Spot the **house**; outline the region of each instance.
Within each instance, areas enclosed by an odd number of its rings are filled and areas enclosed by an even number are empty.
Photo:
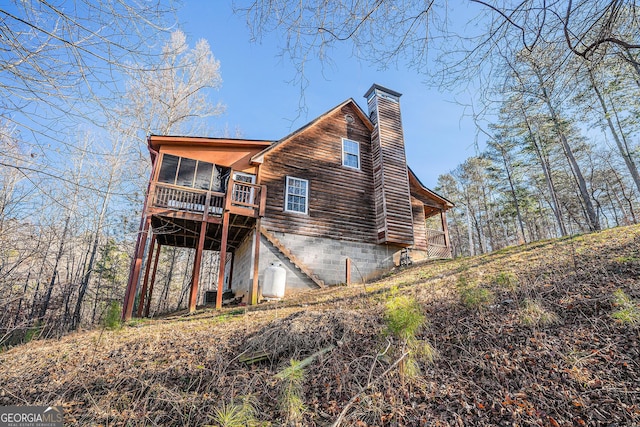
[[[138,316],[147,315],[160,249],[165,246],[195,248],[189,307],[192,312],[197,304],[201,256],[204,250],[219,251],[226,268],[219,268],[218,290],[229,286],[234,293],[246,294],[250,303],[257,302],[264,272],[271,262],[280,261],[286,270],[286,292],[344,283],[353,275],[357,280],[373,278],[392,268],[402,250],[408,248],[412,259],[445,258],[451,255],[445,212],[454,205],[445,198],[426,188],[407,165],[400,111],[400,94],[375,84],[366,93],[368,113],[364,112],[353,99],[348,99],[279,141],[150,135],[148,142],[153,166],[125,299],[123,319],[131,318],[136,300]],[[426,220],[432,217],[439,218],[437,229],[428,228]],[[216,292],[216,308],[221,306],[222,292]]]

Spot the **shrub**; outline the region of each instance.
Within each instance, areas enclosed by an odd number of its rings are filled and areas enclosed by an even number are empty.
[[[464,288],[459,289],[460,292],[461,302],[465,307],[472,309],[479,309],[486,305],[490,304],[493,300],[494,297],[492,292],[489,290],[484,288],[472,286],[469,286]]]
[[[222,406],[214,410],[213,420],[217,427],[248,427],[267,425],[269,423],[262,423],[256,419],[257,412],[255,408],[255,400],[250,394],[249,396],[240,396],[241,403],[232,402],[228,404],[222,404]]]
[[[111,330],[116,330],[122,327],[121,318],[121,314],[122,308],[118,301],[112,301],[107,308],[105,315],[103,319],[103,325],[106,329]]]
[[[23,343],[27,343],[39,337],[42,331],[42,327],[39,321],[32,326],[28,328],[25,332],[23,340]]]
[[[437,355],[436,351],[428,341],[418,339],[417,335],[420,330],[427,325],[427,320],[418,301],[415,298],[405,295],[395,296],[386,302],[384,318],[389,333],[402,341],[408,350],[408,353],[399,365],[400,372],[402,378],[415,379],[420,375],[420,368],[418,364],[418,360],[422,360],[427,363],[432,363]]]
[[[213,418],[216,426],[223,427],[243,427],[246,425],[245,421],[245,417],[242,411],[242,407],[239,405],[231,403],[232,404],[224,404],[219,408],[215,408]]]
[[[622,324],[632,324],[634,325],[640,323],[640,309],[638,306],[637,302],[630,297],[621,289],[617,289],[613,294],[613,305],[619,308],[612,313],[612,317]]]
[[[500,287],[509,290],[515,290],[518,284],[518,280],[515,274],[508,272],[500,272],[495,276],[494,281],[495,284]]]
[[[413,347],[413,351],[416,357],[425,362],[429,363],[433,363],[437,359],[438,355],[437,350],[433,347],[429,341],[425,340],[420,340],[415,343]]]
[[[280,394],[280,404],[281,412],[291,425],[301,421],[306,410],[306,406],[302,395],[303,391],[302,387],[304,379],[304,371],[300,361],[292,359],[289,367],[279,373],[276,377],[282,380],[282,386]]]
[[[407,342],[416,340],[416,335],[419,331],[426,323],[426,319],[418,302],[414,298],[404,295],[394,297],[386,302],[385,309],[384,319],[388,329],[391,334]]]
[[[540,302],[528,299],[524,301],[524,302],[519,314],[520,321],[524,324],[531,327],[540,326],[546,326],[560,322],[557,314],[544,308]]]

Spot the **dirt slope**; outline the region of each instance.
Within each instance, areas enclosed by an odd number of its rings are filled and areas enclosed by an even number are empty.
[[[378,425],[615,426],[640,426],[640,225],[558,240],[539,242],[473,258],[434,262],[402,270],[376,283],[311,292],[283,302],[263,304],[250,309],[203,310],[192,316],[181,315],[129,325],[118,331],[88,331],[53,340],[32,342],[0,354],[0,405],[63,404],[68,425],[217,425],[227,416],[226,425],[331,425],[338,419],[342,425]],[[419,303],[427,321],[415,337],[423,347],[407,345],[399,336],[389,333],[384,308],[400,296]],[[306,360],[306,367],[286,370],[292,360]],[[232,424],[232,414],[246,417],[238,424]]]

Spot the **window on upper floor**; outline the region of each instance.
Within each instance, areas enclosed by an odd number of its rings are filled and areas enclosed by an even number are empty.
[[[174,185],[211,191],[222,192],[230,172],[230,168],[221,166],[208,162],[167,154],[163,154],[158,175],[158,182],[166,183]]]
[[[308,191],[309,193],[308,181],[303,179],[286,176],[285,195],[285,212],[293,212],[307,214],[308,212]]]
[[[342,165],[345,166],[357,169],[360,169],[360,143],[344,138],[342,140]]]

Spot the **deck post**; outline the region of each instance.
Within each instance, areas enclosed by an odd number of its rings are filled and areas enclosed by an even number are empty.
[[[202,220],[201,224],[199,238],[195,256],[194,263],[191,286],[189,304],[189,312],[193,313],[196,309],[198,290],[201,262],[203,253],[206,234],[207,226],[207,222]]]
[[[346,285],[350,285],[351,283],[351,259],[347,257],[346,260],[345,264],[346,276],[345,281]]]
[[[135,299],[135,294],[138,283],[141,266],[147,239],[151,221],[151,217],[149,215],[141,221],[141,228],[137,238],[135,254],[131,266],[123,308],[122,317],[123,322],[131,319],[133,311],[133,307]]]
[[[151,276],[150,286],[145,309],[144,317],[149,317],[151,301],[154,287],[157,269],[160,254],[161,250],[161,244],[156,241],[157,245],[156,254],[154,260],[153,268]]]
[[[447,223],[446,216],[446,211],[442,210],[440,212],[441,223],[442,225],[442,229],[444,232],[445,244],[447,248],[449,253],[449,257],[452,257],[452,253]]]
[[[220,263],[218,277],[218,282],[216,298],[216,309],[220,309],[222,305],[222,296],[224,289],[225,265],[227,253],[227,246],[229,223],[229,219],[230,213],[226,208],[223,214],[222,231],[220,253],[219,260]]]
[[[261,235],[260,231],[261,225],[261,218],[257,218],[254,233],[254,248],[253,259],[252,284],[249,302],[251,306],[252,305],[258,305],[259,270],[259,259],[260,251]]]
[[[231,289],[231,286],[233,278],[234,271],[235,257],[235,252],[231,252],[226,256],[231,260],[227,259],[225,262],[225,271],[226,269],[226,263],[230,261],[229,275],[228,278],[229,289]]]
[[[265,213],[267,197],[267,186],[265,185],[261,185],[260,188],[260,203],[258,215],[260,217],[264,217]]]
[[[156,241],[156,236],[152,232],[151,238],[151,242],[149,250],[147,254],[147,258],[145,266],[145,270],[141,292],[139,301],[137,309],[137,317],[142,317],[143,314],[146,296],[149,278],[149,274],[151,269],[151,262],[153,258]]]

